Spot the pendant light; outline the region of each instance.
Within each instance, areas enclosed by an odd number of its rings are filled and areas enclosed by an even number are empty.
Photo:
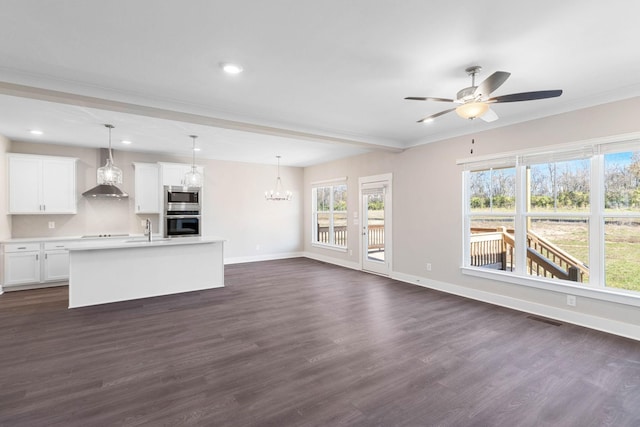
[[[111,132],[114,126],[110,124],[103,125],[109,130],[109,146],[108,157],[105,165],[97,169],[97,181],[98,185],[114,185],[122,183],[122,170],[113,164],[112,148],[111,141]]]
[[[266,191],[265,196],[266,200],[277,201],[290,201],[292,198],[292,191],[284,191],[282,185],[280,174],[280,160],[281,156],[276,156],[277,160],[277,176],[275,190]]]
[[[185,175],[183,179],[183,186],[188,187],[202,187],[203,181],[202,173],[201,175],[198,171],[195,163],[195,159],[196,145],[195,141],[197,137],[196,135],[189,135],[192,139],[192,164],[191,168]]]

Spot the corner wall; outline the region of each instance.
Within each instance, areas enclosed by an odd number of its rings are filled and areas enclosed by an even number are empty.
[[[374,153],[305,168],[305,232],[304,251],[310,257],[355,268],[359,265],[360,252],[357,240],[350,237],[358,235],[359,227],[350,222],[348,230],[349,249],[353,250],[353,256],[312,246],[310,225],[311,211],[310,188],[312,182],[344,176],[348,177],[348,203],[349,219],[358,209],[358,177],[393,172],[393,277],[415,284],[419,281],[422,285],[464,296],[539,314],[635,338],[640,340],[640,310],[627,305],[581,297],[577,307],[567,307],[564,293],[462,275],[460,270],[462,253],[462,168],[455,164],[457,159],[470,157],[471,138],[475,139],[474,156],[478,156],[635,132],[640,131],[635,113],[640,110],[640,97],[630,99],[500,128],[414,147],[398,154]],[[432,271],[426,271],[426,263],[432,263]],[[472,123],[476,128],[481,129],[480,124]]]
[[[7,239],[11,237],[11,223],[12,225],[11,217],[8,213],[8,193],[6,190],[8,187],[8,181],[7,160],[6,153],[8,153],[10,148],[10,140],[0,134],[0,188],[4,189],[3,192],[2,197],[0,197],[0,239]]]

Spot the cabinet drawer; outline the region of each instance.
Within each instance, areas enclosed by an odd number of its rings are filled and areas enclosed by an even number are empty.
[[[44,245],[44,250],[63,250],[67,249],[71,246],[71,242],[45,242]]]
[[[13,244],[8,244],[4,245],[4,252],[7,253],[21,252],[36,251],[40,251],[40,243],[31,243],[17,244],[11,243]]]

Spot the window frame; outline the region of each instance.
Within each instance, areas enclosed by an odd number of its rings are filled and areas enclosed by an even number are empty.
[[[311,188],[311,246],[345,252],[348,250],[348,205],[349,201],[348,194],[348,185],[346,177],[332,180],[312,183]],[[344,245],[335,244],[335,226],[334,222],[335,214],[345,214],[347,233]],[[318,241],[317,217],[318,213],[329,214],[329,243],[322,242]],[[330,199],[328,211],[317,211],[317,190],[320,188],[329,188]],[[345,186],[345,191],[346,205],[345,210],[335,210],[335,202],[334,198],[335,190],[339,186]]]
[[[640,307],[640,292],[605,286],[605,251],[604,220],[609,217],[640,218],[640,213],[628,213],[614,214],[605,211],[604,196],[605,179],[604,156],[609,153],[629,151],[640,152],[640,133],[630,134],[554,146],[531,150],[458,160],[456,164],[464,166],[462,184],[463,221],[462,240],[463,246],[461,268],[462,274],[580,296],[616,302]],[[471,266],[470,255],[470,226],[472,217],[483,214],[479,212],[471,213],[470,202],[470,172],[492,168],[502,168],[513,163],[516,169],[515,243],[516,247],[515,261],[516,267],[513,271],[503,271]],[[527,274],[525,265],[526,257],[526,222],[528,217],[584,216],[589,221],[589,282],[577,284],[569,281],[538,277]],[[575,213],[553,213],[529,212],[526,208],[526,166],[540,161],[555,162],[584,157],[586,152],[590,161],[590,208],[587,212]]]

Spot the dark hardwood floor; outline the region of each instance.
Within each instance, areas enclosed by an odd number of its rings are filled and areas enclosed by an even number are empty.
[[[226,266],[226,288],[69,310],[66,287],[8,293],[0,296],[0,426],[117,426],[121,425],[306,426],[640,426],[640,343],[568,324],[540,321],[530,315],[307,259],[295,259]]]

